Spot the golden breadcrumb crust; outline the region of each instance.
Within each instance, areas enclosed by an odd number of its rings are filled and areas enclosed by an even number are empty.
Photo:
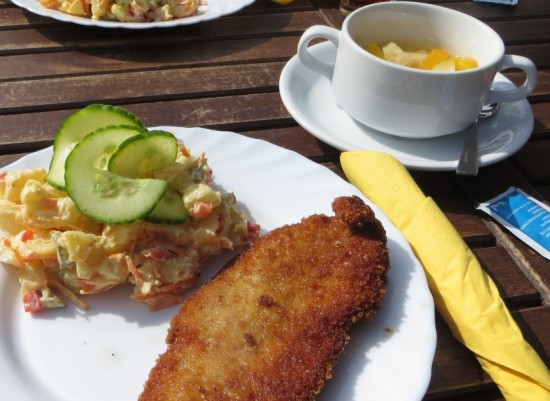
[[[339,197],[332,204],[336,217],[313,215],[303,219],[301,223],[278,228],[261,238],[185,302],[172,322],[167,339],[168,351],[160,356],[146,383],[140,400],[254,400],[271,401],[314,400],[329,377],[348,340],[347,330],[358,318],[371,317],[378,311],[384,292],[389,262],[385,231],[370,208],[358,197]]]

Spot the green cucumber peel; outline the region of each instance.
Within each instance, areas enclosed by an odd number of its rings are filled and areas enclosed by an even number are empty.
[[[125,125],[135,127],[143,131],[147,130],[145,126],[135,115],[122,108],[114,106],[98,104],[91,104],[68,117],[61,126],[54,140],[52,159],[45,180],[51,185],[61,190],[65,190],[65,163],[67,158],[75,146],[88,134],[99,128],[107,126]]]
[[[81,213],[93,219],[106,224],[120,224],[129,223],[143,218],[151,212],[166,192],[168,185],[166,181],[154,179],[137,179],[120,176],[108,170],[109,160],[123,142],[127,139],[142,133],[141,128],[124,126],[102,127],[87,135],[75,146],[66,159],[65,168],[65,186],[67,192]]]
[[[182,197],[182,195],[175,191],[168,189],[152,211],[144,218],[145,220],[153,223],[166,224],[182,224],[189,220],[190,216],[188,211],[185,206]]]
[[[159,130],[153,130],[144,132],[129,138],[122,143],[110,159],[108,168],[110,171],[119,175],[131,178],[146,178],[152,171],[161,169],[175,162],[177,156],[178,148],[177,138],[170,132]]]
[[[131,178],[145,178],[151,176],[154,171],[161,169],[175,162],[178,150],[177,138],[170,132],[159,130],[151,130],[129,138],[120,145],[109,161],[109,170],[119,175]],[[168,189],[155,207],[144,219],[150,222],[164,224],[178,224],[185,223],[189,218],[189,213],[186,208],[181,195],[176,191]]]

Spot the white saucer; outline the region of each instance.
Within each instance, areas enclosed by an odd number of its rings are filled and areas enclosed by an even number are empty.
[[[442,171],[454,170],[463,147],[464,137],[463,132],[430,139],[414,139],[397,137],[382,133],[357,122],[338,106],[333,98],[329,80],[318,73],[303,66],[295,55],[285,66],[280,77],[279,87],[282,100],[288,111],[295,120],[315,137],[342,151],[355,150],[377,150],[391,154],[411,169]],[[480,122],[478,126],[478,141],[480,160],[480,166],[492,164],[511,156],[527,142],[533,130],[534,120],[531,108],[527,99],[512,103],[502,103],[496,116]],[[310,47],[310,51],[318,58],[333,64],[337,49],[328,41]],[[498,73],[494,85],[504,88],[514,84]]]

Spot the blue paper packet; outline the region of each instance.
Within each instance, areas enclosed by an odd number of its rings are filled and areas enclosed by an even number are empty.
[[[534,198],[517,187],[511,187],[500,195],[488,201],[478,205],[477,209],[487,213],[521,240],[531,247],[545,258],[550,259],[550,207]]]
[[[519,0],[474,0],[474,2],[490,3],[504,5],[509,5],[513,6],[517,5],[518,1]]]

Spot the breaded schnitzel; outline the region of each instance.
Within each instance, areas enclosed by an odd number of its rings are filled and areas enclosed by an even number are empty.
[[[360,318],[374,316],[384,295],[389,261],[385,230],[372,211],[359,197],[339,197],[331,204],[336,216],[315,215],[305,218],[299,223],[278,228],[261,238],[183,304],[177,315],[172,321],[167,339],[168,350],[160,356],[147,381],[139,400],[248,400],[269,401],[314,400],[322,388],[349,339],[347,332],[351,324]]]

